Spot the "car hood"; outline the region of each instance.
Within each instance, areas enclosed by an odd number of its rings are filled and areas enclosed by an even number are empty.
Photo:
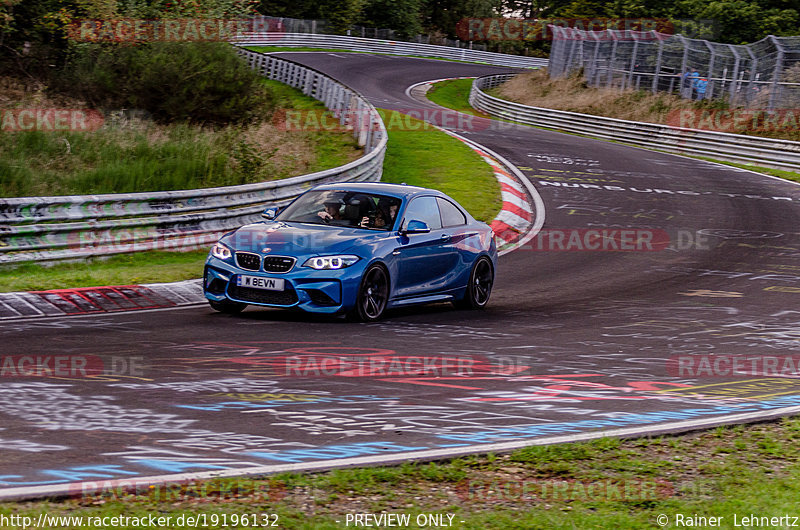
[[[367,244],[371,241],[389,236],[390,232],[377,232],[354,228],[271,221],[246,225],[222,238],[220,241],[236,251],[246,251],[255,253],[294,256],[312,256],[345,253],[357,244]]]

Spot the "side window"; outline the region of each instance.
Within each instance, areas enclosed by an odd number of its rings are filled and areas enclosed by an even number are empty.
[[[425,222],[431,230],[441,229],[442,225],[438,205],[435,197],[416,197],[409,205],[406,210],[404,217],[404,227],[411,220],[417,220]]]
[[[436,198],[440,209],[442,222],[443,226],[446,227],[460,226],[466,224],[466,218],[464,215],[454,204],[447,200],[442,198]]]

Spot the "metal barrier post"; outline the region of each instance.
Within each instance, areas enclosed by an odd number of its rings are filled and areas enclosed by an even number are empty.
[[[785,53],[785,48],[777,38],[773,35],[769,35],[768,37],[776,47],[777,53],[776,62],[771,85],[769,97],[768,110],[773,111],[776,105],[775,102],[778,95],[778,80],[780,79],[783,68]]]
[[[658,33],[653,30],[652,29],[653,37],[658,39],[658,49],[656,61],[652,86],[652,93],[656,93],[658,89],[658,82],[660,78],[661,67],[662,63],[663,47],[663,40],[657,37]]]

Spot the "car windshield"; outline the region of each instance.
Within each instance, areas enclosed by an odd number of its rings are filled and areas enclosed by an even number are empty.
[[[308,192],[301,196],[285,209],[277,218],[281,221],[340,226],[388,231],[393,227],[401,202],[399,198],[357,191],[339,190],[322,190]]]

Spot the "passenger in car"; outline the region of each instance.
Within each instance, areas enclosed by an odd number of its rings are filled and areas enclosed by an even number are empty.
[[[390,227],[393,223],[397,213],[398,205],[389,200],[384,198],[379,200],[377,206],[377,211],[373,226],[376,228],[385,228]]]
[[[369,196],[362,194],[357,194],[349,198],[345,211],[344,217],[351,221],[352,225],[364,228],[369,227],[369,220],[371,211],[375,209],[375,204]]]

